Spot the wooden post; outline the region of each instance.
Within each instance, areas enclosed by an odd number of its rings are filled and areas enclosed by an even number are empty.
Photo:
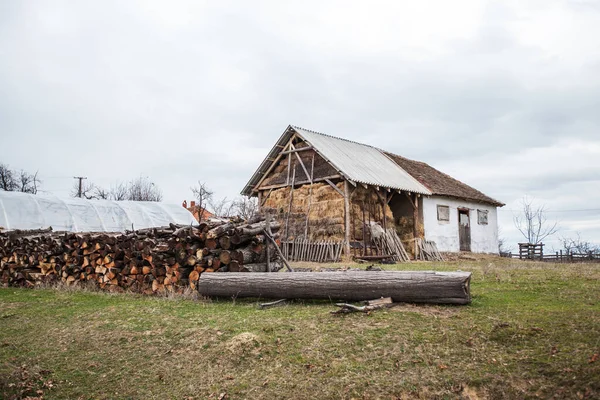
[[[365,218],[366,220],[365,209],[365,203],[363,200],[362,208],[363,236],[363,248],[362,255],[365,256],[366,254],[366,225]]]
[[[266,245],[266,264],[267,272],[271,272],[270,257],[270,247],[271,243],[267,240],[267,236],[270,231],[270,223],[271,221],[270,214],[267,213],[266,218],[266,227],[267,225],[266,231],[264,235],[264,241]]]
[[[417,260],[418,254],[417,240],[416,240],[419,236],[418,228],[419,218],[419,207],[417,194],[415,192],[414,196],[413,209],[413,218],[414,222],[413,233],[415,241],[415,260]]]
[[[295,180],[295,165],[292,174],[292,179],[289,197],[290,195],[289,204],[288,213],[287,213],[285,225],[285,239],[287,240],[289,237],[289,220],[290,214],[292,210],[293,200],[293,195]]]
[[[344,179],[344,199],[345,221],[345,253],[347,257],[350,257],[350,190],[348,181]]]
[[[308,202],[306,218],[305,225],[305,230],[304,235],[308,240],[308,232],[309,216],[311,208],[312,200],[313,182],[314,172],[314,168],[315,156],[313,153],[311,171],[310,175],[309,202]]]
[[[262,191],[259,190],[258,193],[258,211],[259,213],[262,206]]]

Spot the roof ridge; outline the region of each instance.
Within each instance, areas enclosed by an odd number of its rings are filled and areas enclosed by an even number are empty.
[[[386,155],[390,155],[404,159],[409,161],[426,165],[431,166],[429,167],[434,168],[426,162],[402,156],[392,152],[384,150],[382,150]],[[443,173],[444,172],[440,171],[441,172]]]
[[[457,182],[462,185],[463,185],[485,197],[492,200],[497,203],[502,205],[506,205],[505,204],[490,196],[484,193],[478,189],[461,180],[454,177],[423,161],[413,160],[390,152],[386,152],[386,154],[406,160],[410,162],[417,163],[428,167],[436,171],[442,175],[446,178]],[[435,192],[430,186],[425,183],[418,181],[422,184],[430,189],[430,191]],[[413,175],[409,173],[411,176]]]
[[[312,133],[320,135],[327,137],[344,141],[364,146],[370,147],[377,150],[384,152],[385,151],[381,149],[372,145],[340,137],[308,129],[295,125],[289,125],[294,129],[299,129]]]

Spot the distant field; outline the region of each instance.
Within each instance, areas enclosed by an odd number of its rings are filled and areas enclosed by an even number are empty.
[[[329,302],[296,302],[277,308],[258,310],[256,300],[201,300],[154,298],[123,294],[116,295],[85,291],[0,289],[0,399],[42,396],[46,399],[347,399],[439,398],[443,399],[600,398],[600,264],[544,264],[487,258],[480,260],[383,266],[387,269],[421,269],[473,271],[471,306],[427,306],[405,305],[371,314],[329,315],[334,308]]]

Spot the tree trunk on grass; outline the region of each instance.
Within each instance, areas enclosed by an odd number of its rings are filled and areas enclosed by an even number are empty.
[[[198,284],[200,295],[212,297],[253,297],[285,299],[299,298],[306,299],[337,299],[351,301],[371,300],[383,297],[391,297],[394,302],[434,303],[439,304],[470,304],[470,284],[471,272],[415,272],[393,271],[349,271],[347,272],[327,272],[315,273],[309,272],[287,273],[256,273],[202,274]]]

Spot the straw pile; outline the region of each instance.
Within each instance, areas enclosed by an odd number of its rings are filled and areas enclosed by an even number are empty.
[[[333,239],[344,239],[344,200],[333,188],[326,183],[315,183],[312,187],[312,196],[309,184],[294,188],[293,199],[289,220],[287,216],[290,206],[290,187],[283,188],[272,191],[265,203],[262,210],[271,214],[280,222],[283,228],[288,219],[288,229],[287,236],[291,239],[304,236],[306,225],[306,216],[310,206],[308,225],[308,238],[312,240]],[[343,183],[338,183],[337,187],[343,191]],[[282,232],[285,236],[285,227]]]

